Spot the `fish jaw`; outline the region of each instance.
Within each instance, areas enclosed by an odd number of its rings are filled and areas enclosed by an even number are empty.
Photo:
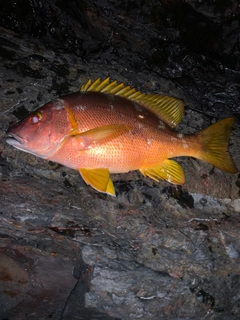
[[[20,149],[24,148],[25,143],[24,139],[23,139],[19,136],[16,134],[12,133],[8,131],[7,132],[7,137],[6,142],[10,145],[14,146],[15,148]]]
[[[33,151],[30,151],[26,146],[26,141],[16,134],[9,132],[7,132],[7,135],[6,142],[10,145],[14,147],[19,150],[26,152],[30,154],[32,154],[41,158],[47,158],[44,156],[42,156],[38,154]]]

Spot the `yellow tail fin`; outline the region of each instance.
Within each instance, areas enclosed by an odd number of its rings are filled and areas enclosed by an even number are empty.
[[[239,172],[234,162],[231,155],[228,150],[228,146],[231,132],[234,121],[234,118],[227,118],[220,121],[197,133],[202,141],[202,150],[200,154],[199,153],[199,158],[206,161],[222,170],[233,173]]]

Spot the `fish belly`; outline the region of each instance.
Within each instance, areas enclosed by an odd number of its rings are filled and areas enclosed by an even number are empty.
[[[110,173],[121,173],[153,166],[161,162],[170,157],[174,157],[179,152],[180,146],[179,139],[160,132],[156,133],[148,133],[144,132],[144,134],[134,132],[130,132],[120,136],[117,138],[110,141],[110,142],[83,150],[79,150],[78,144],[74,142],[74,139],[70,139],[52,156],[50,160],[60,163],[66,166],[77,170],[80,168],[108,168]]]

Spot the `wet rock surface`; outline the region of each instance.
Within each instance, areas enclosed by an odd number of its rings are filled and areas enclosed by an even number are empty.
[[[163,181],[156,183],[137,172],[112,176],[118,197],[112,197],[98,193],[86,185],[75,171],[16,150],[5,143],[5,130],[12,124],[43,104],[59,95],[77,91],[80,85],[89,79],[110,77],[146,92],[175,96],[184,100],[186,107],[183,120],[177,128],[180,132],[193,133],[224,117],[234,116],[236,120],[231,139],[230,149],[236,164],[240,168],[239,138],[240,134],[239,118],[240,112],[239,16],[240,10],[238,2],[233,0],[226,3],[210,3],[171,1],[132,2],[100,1],[44,1],[9,1],[0,14],[1,99],[0,112],[0,319],[216,319],[239,319],[240,313],[239,287],[240,235],[240,179],[238,174],[230,175],[196,159],[182,158],[178,160],[184,168],[187,183],[183,187],[173,186]]]

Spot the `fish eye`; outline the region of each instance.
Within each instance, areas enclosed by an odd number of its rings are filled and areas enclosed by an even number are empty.
[[[29,117],[28,122],[31,124],[37,124],[42,118],[42,113],[40,112],[36,112],[34,113]]]

